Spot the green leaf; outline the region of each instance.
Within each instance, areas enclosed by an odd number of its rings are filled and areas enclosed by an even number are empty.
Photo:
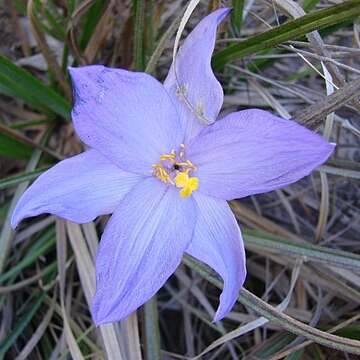
[[[70,120],[70,112],[71,108],[69,103],[57,93],[32,75],[27,71],[20,67],[14,64],[4,56],[0,54],[0,93],[4,94],[24,100],[28,105],[37,109],[51,111],[69,120]]]
[[[297,19],[288,22],[263,33],[254,36],[244,41],[231,45],[215,54],[212,60],[212,65],[214,70],[219,70],[229,62],[239,59],[267,48],[272,48],[286,41],[297,39],[312,31],[324,28],[355,17],[360,14],[360,2],[357,0],[350,0],[335,6],[330,6],[326,8],[306,15]]]
[[[33,151],[31,147],[28,145],[23,143],[16,139],[15,139],[8,135],[3,133],[0,133],[0,156],[4,156],[9,157],[23,159],[29,159]],[[0,182],[2,181],[1,179]]]

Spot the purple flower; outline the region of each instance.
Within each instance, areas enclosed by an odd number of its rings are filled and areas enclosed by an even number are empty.
[[[100,215],[113,213],[103,234],[96,257],[96,275],[97,285],[92,311],[95,323],[99,324],[122,320],[153,296],[177,268],[185,252],[209,265],[223,278],[224,287],[214,321],[220,320],[230,311],[244,282],[246,274],[244,245],[238,225],[226,201],[276,189],[301,179],[329,157],[334,147],[319,136],[291,121],[282,119],[261,110],[247,110],[233,113],[215,122],[223,102],[223,92],[211,69],[210,61],[215,41],[217,26],[230,11],[222,8],[203,19],[187,38],[176,58],[178,87],[173,64],[164,86],[147,74],[96,66],[71,69],[75,102],[72,115],[76,132],[90,149],[79,155],[59,163],[36,180],[19,201],[12,218],[14,229],[22,219],[44,213],[50,213],[77,223],[86,223]]]

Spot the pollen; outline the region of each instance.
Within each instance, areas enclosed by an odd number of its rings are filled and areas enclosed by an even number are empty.
[[[159,157],[161,161],[157,164],[152,165],[152,169],[151,173],[159,180],[177,187],[181,189],[179,192],[181,198],[188,198],[199,186],[199,181],[197,177],[191,176],[192,172],[195,172],[197,168],[190,160],[185,157],[186,145],[180,143],[179,152],[177,152],[173,148],[169,154],[161,154]]]

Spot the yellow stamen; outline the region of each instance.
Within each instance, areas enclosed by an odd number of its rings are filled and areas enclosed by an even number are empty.
[[[189,160],[186,160],[186,163],[191,169],[196,170],[196,166]]]
[[[189,197],[192,193],[192,192],[198,188],[199,184],[199,180],[195,177],[189,178],[188,173],[189,172],[179,172],[175,179],[175,185],[182,188],[179,193],[182,198],[184,198]]]
[[[179,172],[175,178],[175,183],[176,187],[181,188],[186,187],[188,185],[189,181],[189,177],[187,173],[185,172]]]
[[[184,187],[179,193],[181,198],[186,198],[190,196],[192,192],[192,190],[188,187]]]
[[[192,177],[191,179],[190,177],[187,187],[188,187],[193,191],[197,189],[199,185],[199,181],[197,177]]]
[[[167,183],[168,182],[174,185],[174,183],[171,179],[169,175],[165,169],[162,164],[157,164],[152,166],[156,169],[154,170],[153,171],[154,175],[160,180]]]
[[[193,191],[197,189],[199,185],[199,180],[195,177],[189,177],[190,171],[195,171],[196,167],[191,161],[187,159],[183,159],[185,155],[186,144],[179,144],[182,149],[178,155],[174,149],[171,150],[170,154],[160,154],[160,161],[164,161],[164,164],[160,163],[158,164],[152,165],[153,169],[151,172],[157,178],[163,182],[172,184],[181,189],[179,192],[181,197],[184,198],[189,197]],[[177,173],[175,179],[172,177]]]

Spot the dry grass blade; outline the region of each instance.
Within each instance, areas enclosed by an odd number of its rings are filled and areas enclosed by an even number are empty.
[[[300,321],[294,319],[268,304],[250,292],[243,288],[240,293],[239,300],[240,301],[249,306],[261,314],[265,312],[267,313],[266,317],[270,320],[278,324],[285,329],[298,335],[302,335],[308,339],[312,340],[318,343],[332,348],[349,352],[356,354],[360,354],[360,341],[354,340],[333,335],[317,329],[300,322]]]
[[[23,53],[25,57],[31,56],[31,51],[23,29],[20,24],[20,23],[16,10],[13,0],[6,3],[8,3],[9,11],[13,20],[15,24],[16,30],[20,38],[21,48]]]
[[[315,237],[317,242],[320,242],[323,237],[327,221],[329,209],[329,186],[326,174],[324,172],[320,172],[321,186],[321,196],[320,209],[317,227]]]
[[[36,18],[34,14],[34,5],[33,0],[29,0],[27,4],[27,10],[30,23],[35,37],[42,52],[43,56],[44,56],[49,67],[53,72],[56,78],[64,92],[64,93],[68,100],[72,100],[72,93],[71,88],[66,79],[66,78],[62,72],[60,67],[50,48],[47,43],[45,36],[41,29],[40,29]]]
[[[275,99],[275,98],[265,87],[261,86],[259,82],[257,80],[253,79],[249,79],[248,81],[251,87],[253,87],[268,104],[282,117],[286,119],[290,119],[291,117],[289,113],[281,103]]]
[[[86,47],[84,54],[85,60],[86,58],[87,63],[91,64],[94,60],[99,51],[102,44],[109,32],[112,26],[111,21],[113,7],[115,2],[111,0],[108,5],[106,9],[102,15],[90,40]]]
[[[71,222],[67,222],[66,225],[68,236],[75,255],[76,261],[81,282],[89,308],[91,307],[92,297],[95,291],[95,270],[94,265],[89,253],[83,234],[82,234],[80,225]],[[119,345],[114,325],[111,324],[107,325],[101,325],[100,330],[104,343],[106,353],[109,360],[122,360],[122,356]]]
[[[43,277],[45,273],[44,271],[39,271],[37,274],[24,280],[14,284],[6,286],[0,286],[0,294],[9,293],[20,289],[33,283],[37,281]]]
[[[142,358],[139,337],[139,331],[138,324],[137,313],[136,311],[121,322],[121,326],[122,340],[123,340],[122,344],[123,348],[127,355],[122,357],[125,359],[141,360]]]
[[[50,322],[53,315],[55,306],[56,293],[55,291],[55,295],[51,304],[48,310],[43,319],[25,346],[15,360],[26,360],[30,357],[28,357],[35,347],[40,340],[49,325]]]
[[[140,345],[139,332],[137,318],[137,313],[135,312],[120,323],[121,333],[120,331],[118,342],[121,346],[121,350],[127,354],[123,356],[126,359],[135,359],[133,360],[141,359],[141,352]],[[86,241],[90,251],[91,257],[95,258],[97,248],[99,241],[94,222],[90,222],[82,225],[81,226],[84,232]]]
[[[307,14],[305,12],[300,5],[291,0],[273,0],[276,5],[277,5],[291,15],[295,19]],[[314,31],[306,35],[309,41],[313,47],[316,53],[323,56],[327,58],[333,58],[329,52],[326,48],[324,43],[322,39],[317,31]],[[338,87],[346,85],[345,79],[341,73],[336,65],[332,62],[326,62],[326,66],[328,67],[329,71],[335,82]],[[356,97],[349,99],[359,112],[360,110],[360,104],[358,99]]]
[[[317,243],[323,238],[329,212],[329,186],[328,179],[326,173],[320,172],[321,188],[321,192],[320,211],[315,236]],[[332,132],[334,115],[332,112],[331,114],[327,115],[325,123],[324,138],[329,141]],[[332,84],[332,78],[326,67],[322,64],[325,80],[326,78],[326,92],[327,96],[332,94],[334,91],[334,87]]]
[[[137,314],[135,311],[134,313],[120,323],[120,335],[118,332],[119,337],[117,342],[113,342],[115,347],[117,343],[121,346],[122,353],[127,355],[123,355],[124,359],[141,360],[141,354]],[[95,258],[96,251],[99,241],[96,231],[95,224],[92,222],[81,225],[84,232],[86,241],[91,253],[91,257]],[[103,330],[108,332],[107,336],[111,338],[113,336],[111,328],[117,326],[109,325],[105,325],[107,330]],[[115,341],[114,339],[111,341]]]
[[[65,306],[65,289],[66,267],[66,238],[65,221],[60,219],[56,220],[56,244],[57,252],[58,266],[60,289],[60,299],[62,315],[63,319],[64,329],[66,339],[72,358],[76,360],[82,360],[84,359],[77,343],[74,335],[72,331],[69,323],[68,316]]]
[[[230,205],[237,219],[242,222],[253,228],[265,231],[272,234],[287,238],[294,240],[302,241],[302,239],[293,233],[287,230],[281,226],[268,219],[263,216],[259,215],[255,212],[247,207],[242,205],[235,201],[231,201]]]
[[[266,324],[269,320],[263,317],[257,319],[239,327],[239,328],[229,332],[225,335],[215,341],[209,346],[199,354],[191,359],[194,360],[199,359],[205,355],[205,354],[219,346],[249,332],[254,330]],[[301,262],[299,260],[293,269],[291,278],[290,289],[284,300],[275,308],[282,312],[287,308],[289,304],[296,284],[300,273]]]

